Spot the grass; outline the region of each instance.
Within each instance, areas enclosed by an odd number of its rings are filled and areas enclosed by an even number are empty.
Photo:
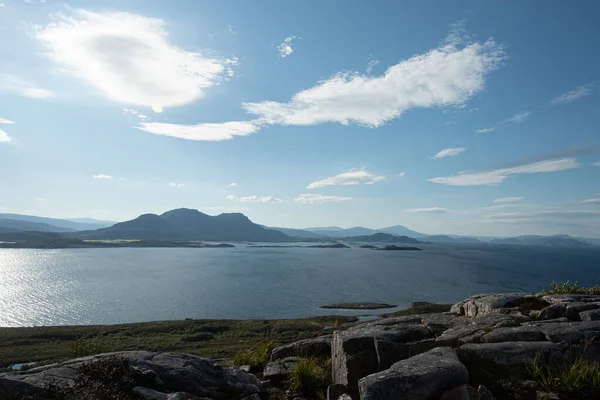
[[[294,393],[311,398],[319,399],[323,397],[324,392],[332,382],[331,373],[331,359],[323,359],[313,358],[311,359],[303,360],[297,363],[291,373],[289,381],[290,388]]]
[[[410,305],[408,309],[402,310],[387,314],[381,315],[384,317],[393,317],[415,315],[423,314],[438,313],[449,312],[453,304],[441,304],[425,302],[417,302]]]
[[[550,288],[546,288],[544,287],[543,291],[544,295],[563,294],[577,294],[596,295],[600,295],[600,286],[596,285],[592,287],[579,286],[578,280],[573,283],[572,285],[570,280],[563,282],[557,282],[553,281],[550,285]]]
[[[585,353],[592,341],[587,341],[582,353],[574,356],[567,360],[564,365],[552,368],[541,363],[539,354],[535,357],[527,367],[528,371],[532,378],[540,383],[544,389],[568,393],[577,396],[574,398],[584,398],[595,399],[600,398],[600,363],[586,358]]]
[[[336,316],[289,320],[183,320],[100,326],[73,326],[10,328],[0,328],[0,369],[16,363],[38,362],[42,364],[106,352],[136,350],[161,351],[196,354],[204,357],[232,359],[235,355],[248,349],[254,349],[272,340],[272,345],[280,345],[303,339],[312,338],[328,333],[324,328],[335,324],[336,320],[343,325],[355,321],[353,317]]]
[[[233,361],[234,365],[238,366],[245,365],[249,365],[252,367],[259,367],[261,368],[269,362],[272,350],[276,347],[275,340],[273,339],[264,343],[260,343],[253,348],[244,350],[237,353],[234,357]]]

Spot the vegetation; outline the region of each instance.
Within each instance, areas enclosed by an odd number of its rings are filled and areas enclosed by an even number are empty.
[[[588,341],[585,345],[582,353],[574,355],[568,358],[562,366],[552,367],[543,364],[540,360],[539,354],[532,360],[527,369],[532,378],[541,384],[544,389],[566,393],[576,396],[572,398],[595,399],[600,398],[600,363],[586,358],[585,354],[592,341]]]
[[[136,350],[161,351],[196,354],[204,357],[232,359],[234,355],[248,349],[256,349],[262,345],[272,341],[271,346],[285,344],[298,340],[316,337],[327,333],[324,327],[334,325],[336,320],[343,325],[357,320],[353,317],[337,316],[290,320],[186,320],[139,323],[105,326],[73,326],[10,328],[0,328],[0,368],[7,367],[15,363],[25,363],[35,361],[39,363],[47,363],[106,352]]]
[[[312,398],[318,398],[322,397],[323,393],[332,382],[331,373],[331,359],[323,359],[313,358],[311,359],[303,360],[297,363],[291,373],[289,381],[290,389],[300,395]]]
[[[233,361],[234,365],[238,366],[245,365],[249,365],[252,367],[261,368],[265,366],[270,360],[270,356],[272,351],[276,346],[274,340],[270,340],[265,343],[260,343],[252,349],[248,349],[237,353],[234,357]]]
[[[544,287],[543,293],[546,295],[561,294],[579,294],[596,295],[600,295],[600,286],[596,285],[592,287],[579,286],[578,280],[571,284],[571,281],[567,280],[566,282],[557,282],[553,281],[550,285],[549,289]]]

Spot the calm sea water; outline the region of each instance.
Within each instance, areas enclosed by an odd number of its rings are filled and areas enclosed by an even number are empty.
[[[60,325],[65,324],[103,324],[189,318],[217,318],[221,319],[306,317],[324,314],[354,315],[366,312],[323,310],[318,306],[338,302],[371,301],[392,303],[404,307],[414,301],[454,302],[480,292],[525,292],[538,291],[552,280],[577,280],[586,284],[600,283],[600,248],[573,249],[521,247],[456,247],[427,245],[422,252],[373,251],[366,249],[237,248],[223,249],[138,249],[0,250],[0,326]]]

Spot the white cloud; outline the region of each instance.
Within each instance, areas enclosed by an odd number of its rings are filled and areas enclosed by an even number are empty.
[[[498,203],[502,203],[515,202],[519,201],[523,199],[523,197],[506,197],[502,198],[498,198],[493,201],[493,202]]]
[[[113,177],[109,175],[103,174],[97,174],[92,176],[93,179],[98,179],[109,180],[113,179]]]
[[[599,204],[600,206],[600,198],[593,198],[591,199],[587,199],[582,201],[581,204],[588,205],[592,205]]]
[[[594,166],[600,167],[600,162],[595,162],[591,165]]]
[[[157,135],[169,136],[181,139],[199,141],[220,141],[233,139],[236,136],[246,136],[256,132],[260,129],[259,125],[255,123],[247,121],[231,121],[233,122],[213,123],[204,123],[193,125],[186,125],[151,122],[142,122],[135,128]]]
[[[365,126],[376,127],[396,118],[411,108],[426,108],[461,105],[474,95],[483,90],[486,76],[498,67],[505,56],[502,48],[491,39],[484,43],[472,43],[462,44],[459,40],[449,41],[426,53],[414,56],[388,68],[383,75],[374,77],[357,73],[341,72],[319,83],[313,87],[295,94],[289,103],[270,101],[243,104],[244,109],[251,114],[257,115],[268,123],[287,125],[311,125],[329,122],[337,122],[345,125],[353,122]]]
[[[345,185],[373,184],[386,178],[382,176],[377,176],[369,173],[363,170],[351,170],[348,172],[331,177],[310,183],[306,188],[311,189],[320,188],[328,186]]]
[[[280,199],[270,196],[262,196],[264,197],[254,195],[245,197],[239,197],[231,195],[230,195],[226,197],[228,200],[240,202],[259,203],[281,203],[284,201]]]
[[[430,158],[433,159],[439,159],[447,157],[457,156],[458,155],[466,150],[466,148],[449,148],[442,150]]]
[[[185,183],[179,183],[171,182],[170,184],[169,182],[169,187],[179,188],[183,188],[185,185]]]
[[[523,123],[528,117],[532,115],[532,112],[526,111],[527,112],[518,113],[513,116],[506,119],[502,121],[502,123],[509,124],[516,124]]]
[[[65,70],[97,89],[110,99],[119,103],[150,107],[174,107],[191,103],[205,96],[207,89],[220,83],[230,67],[237,63],[237,59],[219,59],[204,53],[184,50],[169,43],[164,20],[123,12],[99,13],[76,9],[71,16],[59,14],[51,24],[36,27],[36,36],[47,48],[50,59]]]
[[[240,187],[238,186],[240,185],[234,182],[233,182],[229,184],[224,187],[231,188]]]
[[[15,122],[11,121],[6,119],[0,118],[0,124],[15,124]]]
[[[44,198],[36,198],[35,200],[38,202],[43,202],[48,201]]]
[[[0,75],[0,91],[5,91],[17,94],[26,97],[37,99],[46,99],[54,97],[54,93],[50,91],[37,87],[33,84],[16,76],[4,74],[5,75]]]
[[[122,114],[125,115],[133,115],[137,116],[139,113],[140,112],[134,109],[127,108],[123,108],[122,110]]]
[[[530,174],[548,172],[553,172],[577,168],[581,165],[575,159],[569,158],[562,158],[564,159],[547,160],[515,167],[499,169],[490,171],[475,173],[460,173],[456,175],[448,177],[439,177],[428,179],[430,182],[452,186],[465,186],[488,185],[498,185],[511,175],[520,174]]]
[[[567,104],[572,102],[580,98],[590,95],[592,92],[593,84],[589,84],[580,86],[575,88],[570,91],[563,94],[557,97],[550,102],[552,105]]]
[[[317,194],[302,194],[293,200],[297,203],[306,204],[329,203],[335,203],[343,201],[347,201],[352,200],[352,197],[329,196]]]
[[[450,211],[450,210],[446,208],[435,207],[431,207],[429,208],[418,208],[405,210],[408,212],[421,213],[446,213]]]
[[[11,141],[12,139],[7,133],[0,129],[0,143],[7,143]]]
[[[495,131],[496,128],[494,127],[489,127],[491,128],[486,128],[477,130],[474,132],[479,133],[487,133]]]
[[[148,119],[148,116],[147,116],[143,114],[138,114],[137,117],[142,120],[144,120]]]
[[[406,171],[404,171],[398,174],[400,178],[401,177],[404,177],[406,173]]]
[[[368,64],[366,69],[366,73],[369,74],[372,72],[373,68],[380,64],[380,61],[378,60],[370,60]]]
[[[277,49],[279,53],[280,58],[285,58],[292,54],[294,51],[292,44],[293,40],[297,38],[296,36],[289,36],[284,39],[282,43],[277,46]]]

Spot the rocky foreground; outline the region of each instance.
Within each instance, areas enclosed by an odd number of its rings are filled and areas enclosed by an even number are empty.
[[[304,340],[277,348],[271,354],[271,362],[255,375],[238,368],[220,366],[211,360],[189,355],[145,352],[123,352],[116,354],[128,362],[132,371],[127,378],[135,397],[122,397],[157,400],[180,399],[241,399],[252,400],[267,399],[272,388],[284,383],[297,363],[306,358],[331,357],[332,381],[326,392],[328,400],[390,400],[394,399],[427,400],[511,399],[538,400],[585,398],[598,398],[594,387],[558,387],[552,382],[540,382],[535,375],[535,368],[541,371],[559,370],[576,358],[600,361],[600,345],[593,340],[600,337],[600,296],[567,295],[490,294],[474,296],[454,305],[450,312],[389,318],[357,325],[329,336]],[[79,371],[94,360],[107,359],[115,354],[104,354],[18,372],[0,374],[0,392],[8,399],[20,399],[29,394],[40,400],[48,398],[56,388],[77,386],[76,378]]]

